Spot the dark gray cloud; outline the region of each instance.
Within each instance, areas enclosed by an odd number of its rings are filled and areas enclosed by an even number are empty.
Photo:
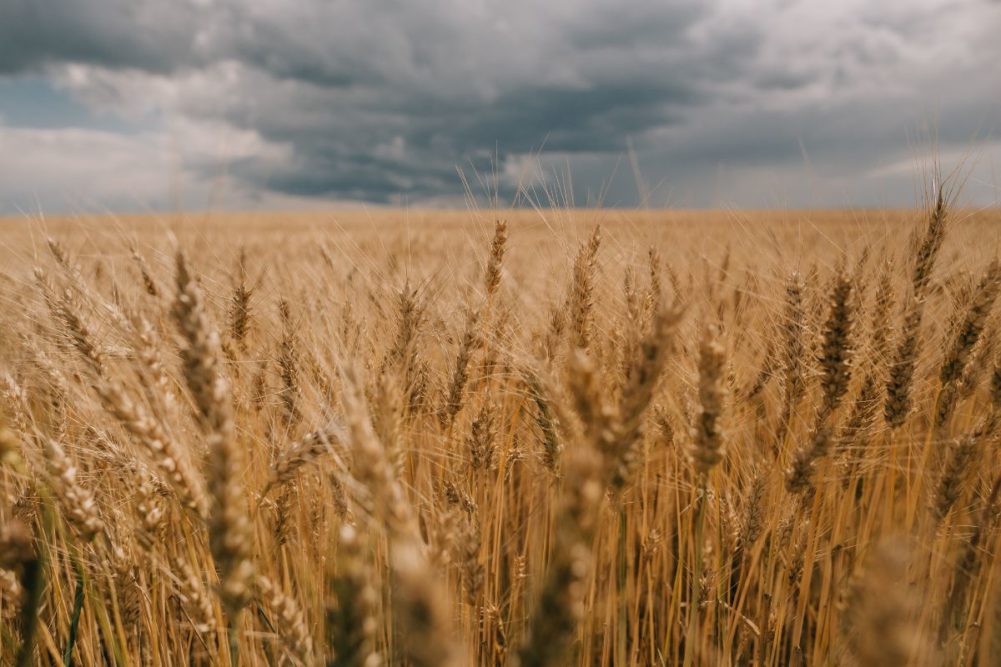
[[[70,62],[80,62],[115,68],[138,68],[153,72],[168,72],[179,66],[196,62],[192,48],[192,37],[197,34],[197,12],[178,4],[141,0],[137,2],[126,0],[66,0],[55,3],[41,3],[30,0],[5,0],[0,6],[0,73],[13,74],[25,71],[36,71],[48,65]]]
[[[277,0],[68,0],[58,3],[9,0],[0,4],[0,76],[42,75],[95,112],[161,128],[154,145],[181,144],[186,170],[200,179],[226,170],[245,192],[385,202],[439,198],[463,194],[456,167],[499,171],[506,195],[527,178],[542,187],[546,166],[569,163],[584,193],[600,189],[632,142],[647,183],[670,182],[674,200],[697,206],[716,202],[720,172],[750,180],[732,190],[743,193],[769,169],[787,179],[806,153],[814,170],[837,185],[847,198],[866,199],[867,188],[851,182],[907,156],[908,132],[929,119],[949,151],[977,136],[990,140],[1001,119],[993,91],[1001,90],[1001,76],[993,65],[1001,52],[991,27],[1001,24],[1001,7],[985,0],[934,0],[830,3],[792,2],[559,0],[542,5],[526,0],[497,3],[442,0],[304,0],[294,3]],[[620,173],[609,194],[615,204],[635,204],[637,188]]]

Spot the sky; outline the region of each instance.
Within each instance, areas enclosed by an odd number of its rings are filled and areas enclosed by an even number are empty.
[[[997,205],[1001,195],[1001,0],[659,0],[352,0],[60,0],[1,0],[0,5],[0,213],[313,208],[357,206],[461,207],[476,204],[677,207],[850,207],[911,205],[918,200],[923,169],[934,155],[948,172],[959,164],[966,204]]]

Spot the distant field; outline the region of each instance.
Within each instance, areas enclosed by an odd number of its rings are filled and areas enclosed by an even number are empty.
[[[996,664],[1001,652],[1001,569],[997,562],[1001,474],[1001,355],[999,317],[1001,211],[952,210],[934,201],[918,211],[405,211],[0,219],[0,664],[253,665],[409,665]]]

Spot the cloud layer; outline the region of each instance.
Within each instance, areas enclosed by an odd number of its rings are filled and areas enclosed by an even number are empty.
[[[781,0],[654,1],[564,0],[550,3],[437,0],[301,0],[293,4],[279,0],[69,0],[56,4],[11,0],[0,4],[0,77],[40,77],[100,117],[109,117],[137,131],[5,126],[0,103],[0,170],[17,169],[21,177],[0,185],[0,209],[25,190],[48,193],[76,181],[78,161],[92,159],[93,196],[117,206],[125,192],[157,204],[174,173],[200,185],[225,173],[239,203],[322,199],[385,202],[461,201],[463,183],[456,171],[495,172],[502,196],[511,197],[520,184],[541,198],[551,173],[570,168],[577,203],[711,205],[840,205],[906,202],[912,194],[911,176],[894,167],[913,156],[915,132],[927,124],[942,153],[982,152],[971,197],[986,204],[998,200],[989,169],[1001,154],[992,137],[1001,127],[998,27],[1001,4],[987,0],[936,0],[822,3]],[[6,149],[12,145],[31,154],[39,173],[30,177]],[[635,170],[623,156],[633,146]],[[146,187],[128,182],[141,173]]]

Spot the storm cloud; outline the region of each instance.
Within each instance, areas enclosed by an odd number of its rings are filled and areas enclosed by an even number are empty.
[[[82,158],[72,152],[86,145],[100,162],[103,140],[117,163],[158,165],[142,182],[167,181],[168,153],[176,153],[186,178],[201,183],[225,172],[242,196],[235,204],[321,200],[408,203],[461,201],[464,185],[456,169],[497,173],[503,196],[512,197],[520,185],[545,188],[547,175],[568,168],[584,204],[603,191],[607,205],[794,205],[907,204],[912,179],[898,166],[915,156],[915,143],[932,136],[940,155],[979,155],[970,197],[981,203],[997,202],[997,185],[986,175],[1001,153],[994,136],[1001,121],[1001,49],[996,38],[1001,5],[985,0],[868,3],[651,1],[462,2],[445,0],[299,1],[180,0],[69,0],[57,4],[9,0],[0,4],[0,82],[9,81],[8,102],[19,94],[18,81],[41,80],[93,116],[115,121],[99,130],[85,129],[87,118],[65,118],[61,126],[41,128],[9,119],[0,99],[0,170],[21,168],[6,148],[32,149],[43,173]],[[15,207],[18,194],[0,182],[0,210]],[[49,187],[22,174],[17,187],[47,192]],[[632,146],[639,175],[618,167]],[[99,191],[115,206],[114,185],[102,182]],[[157,198],[154,185],[130,196]],[[101,167],[93,173],[114,180],[114,171]]]

